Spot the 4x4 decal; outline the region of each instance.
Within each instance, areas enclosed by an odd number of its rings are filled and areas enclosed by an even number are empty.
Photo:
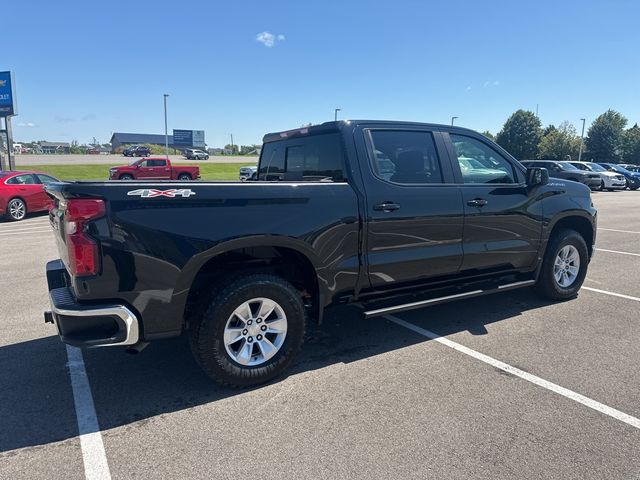
[[[196,193],[190,189],[170,189],[166,190],[148,189],[139,189],[130,191],[126,194],[129,196],[140,196],[141,198],[145,198],[166,197],[171,198],[180,197],[187,198],[193,195],[196,195]]]

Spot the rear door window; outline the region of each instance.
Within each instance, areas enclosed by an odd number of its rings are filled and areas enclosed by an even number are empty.
[[[375,156],[373,163],[374,173],[379,177],[392,183],[405,184],[417,184],[442,183],[443,179],[441,167],[432,133],[423,131],[374,130],[370,132]]]

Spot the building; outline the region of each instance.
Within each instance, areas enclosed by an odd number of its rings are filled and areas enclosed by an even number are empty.
[[[70,144],[66,142],[49,142],[43,141],[39,143],[39,150],[44,154],[70,154]]]
[[[161,134],[148,134],[126,133],[114,132],[110,140],[111,146],[111,153],[119,153],[124,149],[132,145],[142,145],[147,144],[165,146],[165,135]],[[169,147],[173,147],[173,135],[168,135],[168,143]]]

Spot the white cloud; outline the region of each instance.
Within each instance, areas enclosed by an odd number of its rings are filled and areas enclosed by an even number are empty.
[[[21,122],[16,125],[19,127],[36,127],[36,125],[32,122]]]
[[[468,92],[471,90],[472,90],[472,86],[470,85],[466,87],[465,91]]]
[[[483,88],[485,88],[491,86],[498,86],[500,85],[500,81],[498,80],[490,81],[488,80],[483,83]]]
[[[500,81],[497,80],[496,79],[493,83],[494,86],[498,86],[500,85]]]
[[[275,46],[276,42],[285,41],[285,36],[281,34],[275,35],[267,31],[265,31],[256,35],[256,40],[264,45],[269,48]]]

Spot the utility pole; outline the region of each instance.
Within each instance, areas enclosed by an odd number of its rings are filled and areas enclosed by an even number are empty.
[[[7,116],[5,119],[5,128],[7,140],[8,156],[8,169],[11,171],[15,170],[15,161],[13,151],[13,140],[11,122],[11,116]]]
[[[454,124],[454,121],[460,117],[456,116],[452,116],[451,119],[451,126],[455,125]]]
[[[167,115],[167,98],[170,94],[163,94],[164,100],[164,114],[165,136],[165,151],[166,159],[168,160],[169,155],[168,146],[168,136]]]
[[[341,108],[335,108],[334,111],[334,121],[337,121],[337,116],[339,111],[341,111]]]
[[[583,149],[584,141],[585,120],[585,118],[581,118],[582,123],[581,142],[580,146],[579,153],[578,161],[581,161],[581,157]]]
[[[231,151],[233,155],[234,152],[234,145],[233,134],[230,134],[231,140]]]
[[[538,116],[538,104],[536,104],[536,114],[535,112],[537,118]]]

